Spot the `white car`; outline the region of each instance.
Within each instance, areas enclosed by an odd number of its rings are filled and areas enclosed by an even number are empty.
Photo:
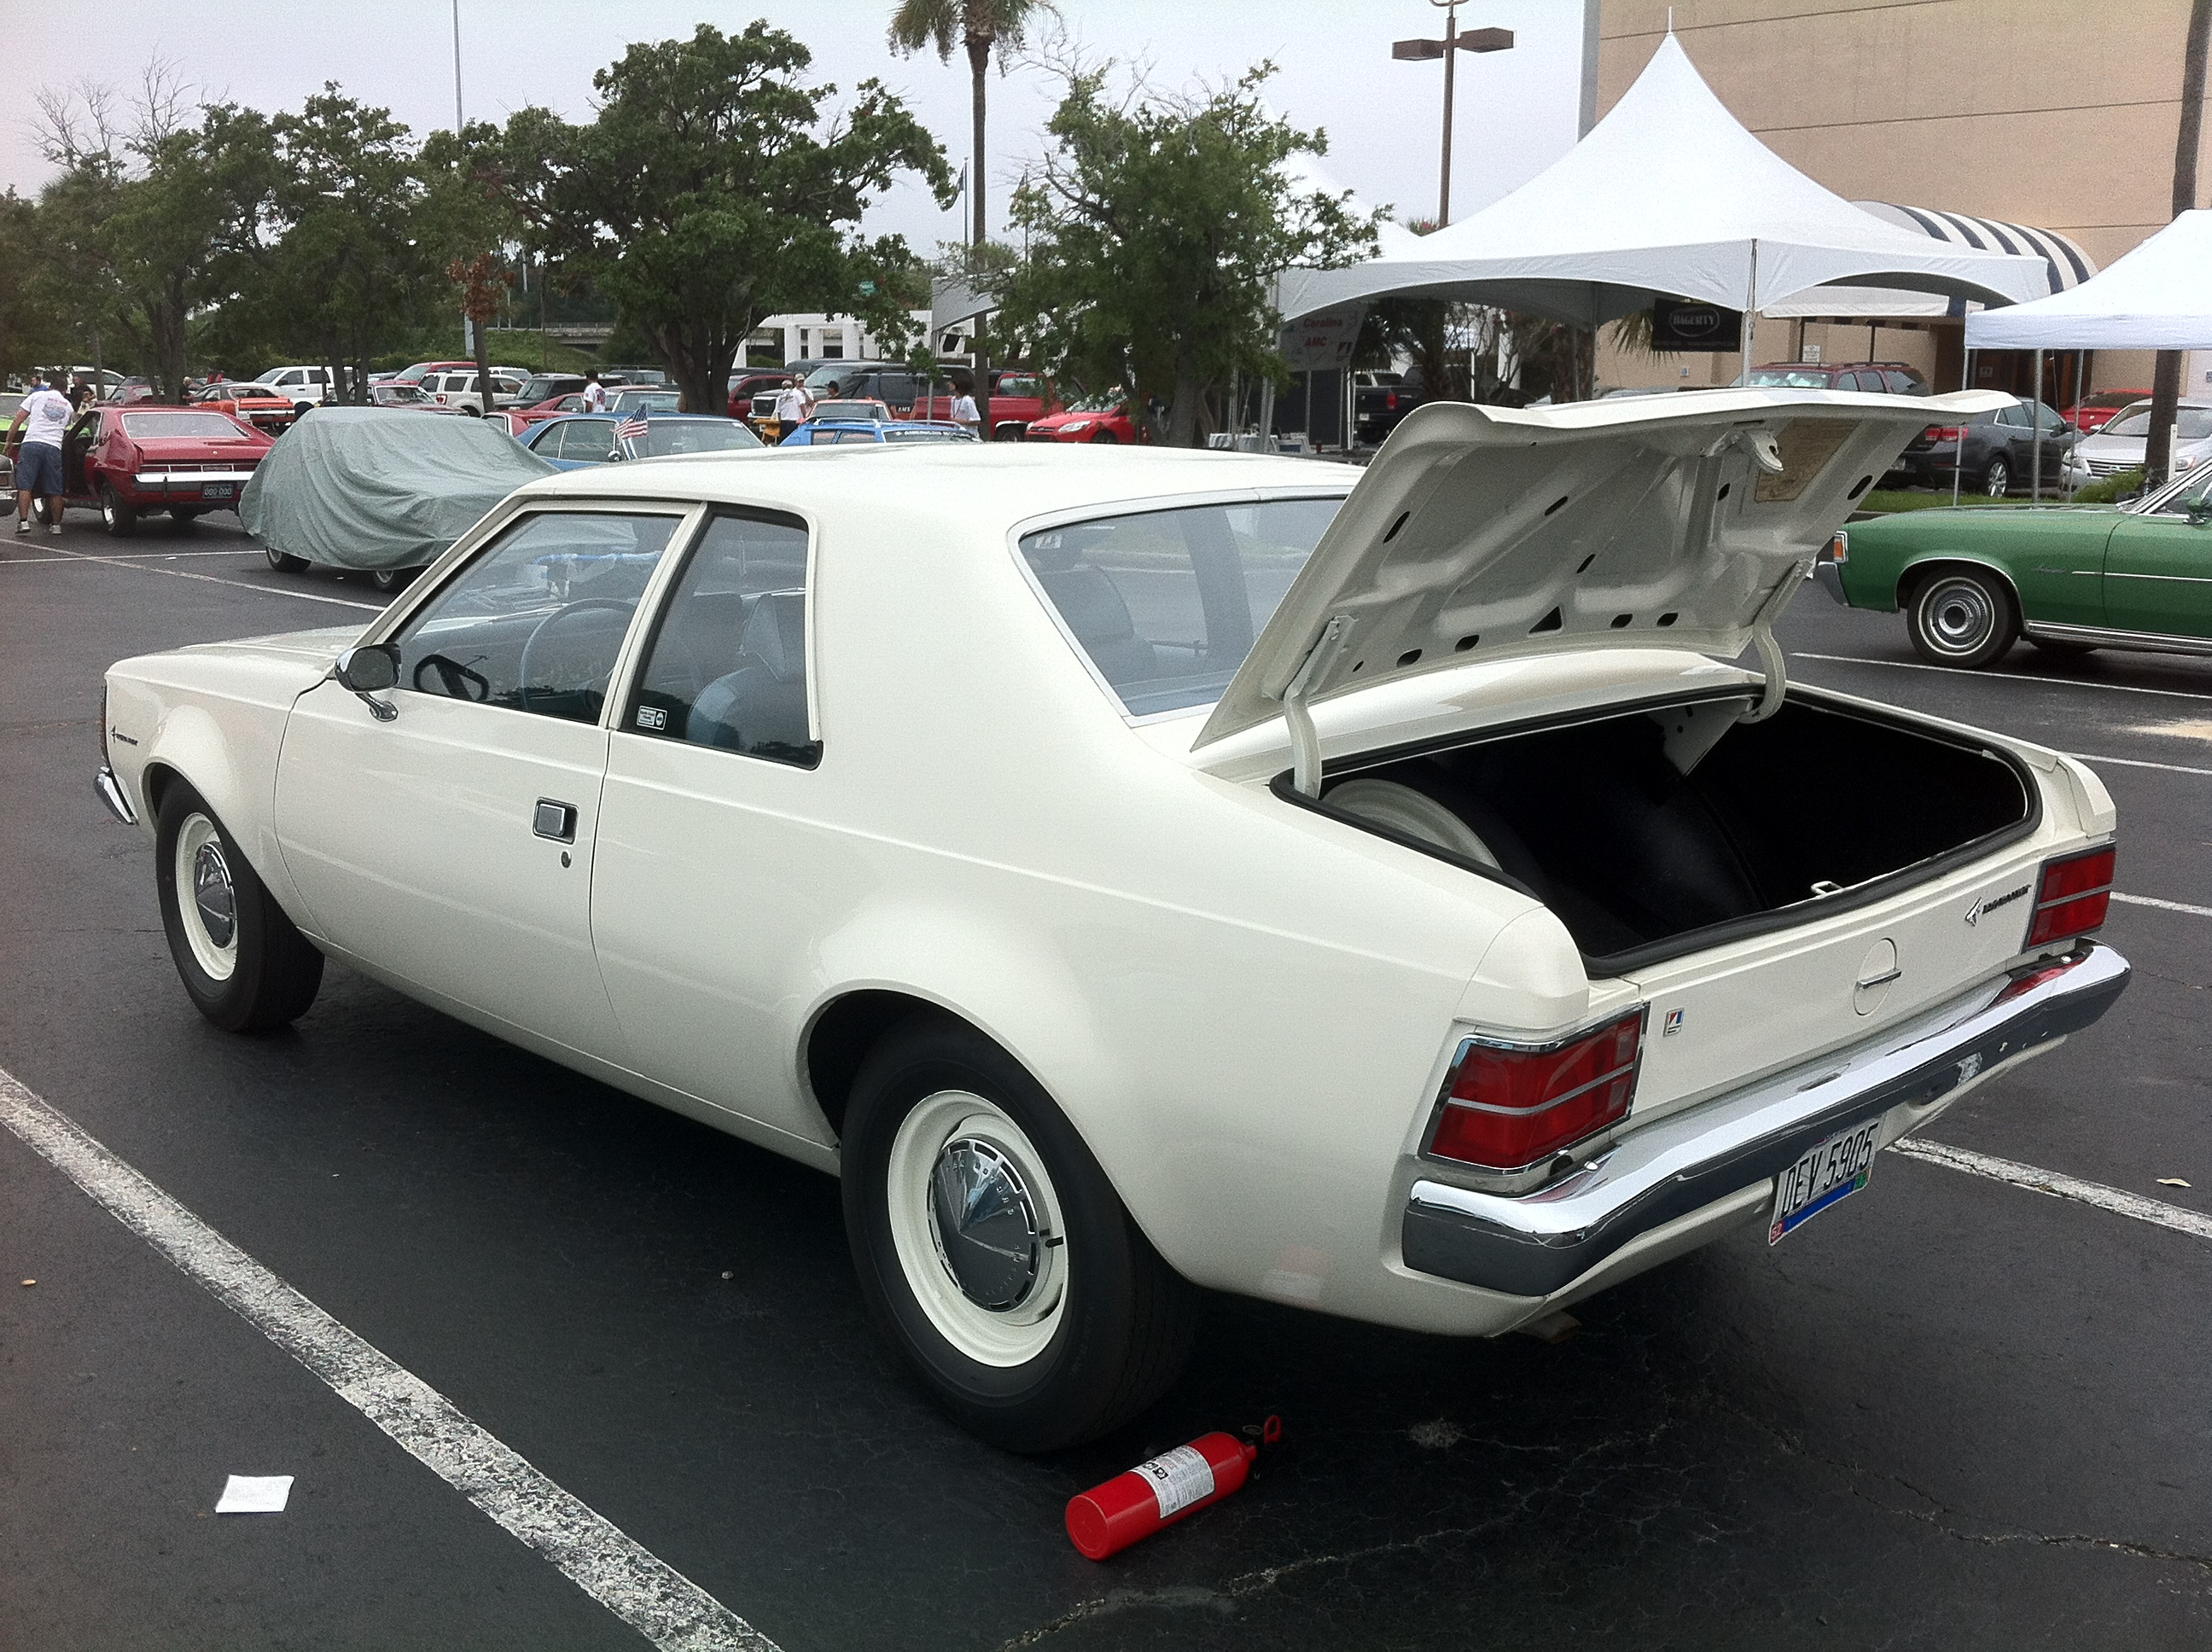
[[[420,381],[422,390],[441,404],[478,417],[487,412],[475,370],[439,370],[426,374]],[[524,378],[503,374],[495,369],[492,375],[494,411],[512,405],[519,397],[526,381]]]
[[[834,1175],[872,1315],[939,1401],[988,1440],[1032,1451],[1095,1436],[1172,1382],[1207,1287],[1436,1333],[1498,1335],[1748,1223],[1777,1237],[1865,1182],[1879,1146],[1929,1121],[1969,1088],[2094,1020],[2125,983],[2126,963],[2087,937],[2104,918],[2116,816],[2088,768],[2038,746],[1785,681],[1769,628],[1838,521],[1930,414],[1930,401],[1757,389],[1519,410],[1441,404],[1418,410],[1366,471],[1274,456],[1037,445],[715,453],[568,472],[514,493],[369,626],[176,649],[110,671],[101,795],[148,835],[169,944],[189,997],[217,1025],[243,1030],[289,1023],[312,1003],[326,956],[528,1049]]]
[[[2152,404],[2147,401],[2130,404],[2097,431],[2083,438],[2067,455],[2065,476],[2067,485],[2075,488],[2143,466],[2146,461]],[[2183,400],[2177,404],[2176,432],[2172,462],[2175,475],[2212,459],[2212,401]]]
[[[296,365],[274,368],[262,374],[259,381],[294,401],[296,410],[303,414],[313,407],[325,404],[335,398],[327,367]]]

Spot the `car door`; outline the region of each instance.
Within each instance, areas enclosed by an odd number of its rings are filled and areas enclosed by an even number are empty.
[[[830,1139],[794,1080],[794,983],[807,978],[832,892],[821,872],[825,831],[809,819],[821,809],[817,770],[822,754],[810,701],[809,532],[796,516],[721,507],[699,531],[643,653],[628,701],[613,721],[592,885],[592,927],[605,986],[641,1073],[731,1112],[815,1142]]]
[[[384,701],[390,717],[329,679],[295,702],[279,758],[275,813],[283,854],[320,934],[366,964],[458,1004],[589,1055],[623,1063],[623,1044],[592,953],[589,895],[607,741],[600,714],[649,577],[684,519],[678,507],[544,509],[518,517],[427,600],[389,639],[400,651],[399,685]]]
[[[2104,578],[2106,620],[2108,628],[2197,639],[2212,638],[2212,474],[2160,499],[2157,509],[2127,513],[2115,528],[2107,547]]]

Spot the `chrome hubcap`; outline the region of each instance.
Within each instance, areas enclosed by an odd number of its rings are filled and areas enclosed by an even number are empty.
[[[235,889],[214,823],[204,815],[194,814],[184,823],[176,843],[174,868],[182,926],[196,962],[208,976],[217,981],[228,980],[237,967],[237,903]]]
[[[1943,586],[1932,594],[1927,607],[1927,627],[1932,641],[1946,653],[1970,653],[1987,641],[1996,621],[1987,594],[1977,586],[1962,582]]]
[[[902,1273],[921,1309],[945,1339],[969,1358],[1001,1369],[1024,1364],[1045,1351],[1059,1326],[1065,1305],[1067,1264],[1064,1223],[1041,1154],[1018,1124],[997,1103],[973,1093],[949,1090],[927,1096],[903,1120],[892,1143],[886,1173],[886,1215]]]
[[[940,1152],[931,1179],[930,1223],[938,1255],[968,1300],[988,1310],[1001,1311],[1017,1307],[1027,1297],[1038,1276],[1044,1245],[1032,1199],[1017,1166],[1006,1154],[987,1140],[965,1136],[947,1144]]]

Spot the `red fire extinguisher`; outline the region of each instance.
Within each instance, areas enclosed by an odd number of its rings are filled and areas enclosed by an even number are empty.
[[[1214,1431],[1158,1456],[1070,1500],[1065,1517],[1068,1534],[1078,1551],[1094,1561],[1102,1560],[1243,1488],[1261,1444],[1274,1444],[1281,1439],[1281,1418],[1271,1416],[1255,1430],[1257,1440]]]

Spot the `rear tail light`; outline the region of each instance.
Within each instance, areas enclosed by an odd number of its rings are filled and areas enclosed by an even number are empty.
[[[1930,426],[1923,433],[1924,439],[1930,441],[1956,441],[1963,436],[1963,427]]]
[[[1398,398],[1396,392],[1393,392],[1386,394],[1386,410],[1395,410],[1398,404]]]
[[[2089,932],[2101,926],[2106,919],[2116,855],[2114,846],[2107,846],[2047,863],[2043,867],[2027,946],[2032,948]]]
[[[1460,1047],[1425,1150],[1433,1157],[1503,1171],[1529,1166],[1620,1121],[1630,1110],[1637,1078],[1645,1009],[1642,1007],[1556,1044],[1531,1047],[1471,1037]]]

